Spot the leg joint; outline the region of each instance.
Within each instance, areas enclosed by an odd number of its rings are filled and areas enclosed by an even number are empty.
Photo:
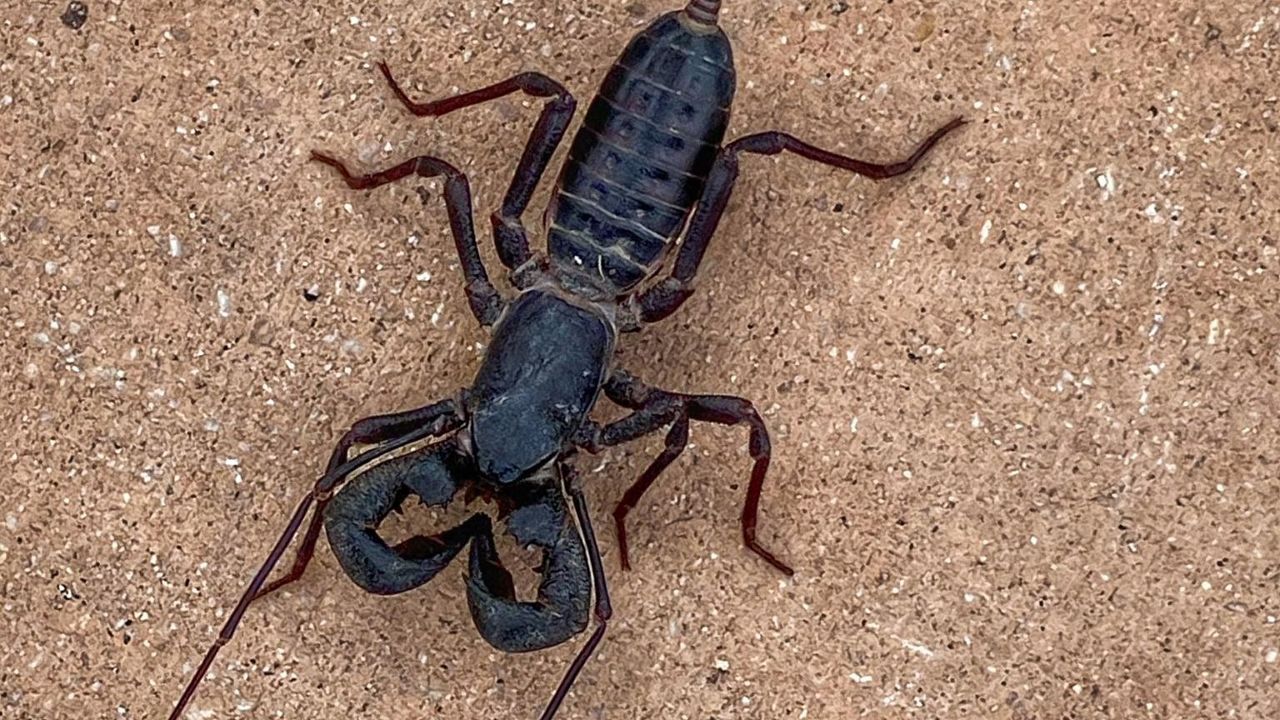
[[[539,97],[559,96],[573,101],[568,90],[559,82],[540,72],[530,71],[519,74],[513,78],[515,84],[528,94]]]
[[[755,154],[770,155],[781,153],[786,147],[786,137],[783,133],[775,132],[765,132],[746,136],[731,142],[725,149],[723,155],[726,159],[735,158],[737,153],[746,152]]]

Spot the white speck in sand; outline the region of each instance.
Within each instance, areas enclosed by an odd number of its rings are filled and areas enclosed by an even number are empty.
[[[1276,663],[1279,658],[1280,660],[1280,651],[1275,648],[1272,648],[1267,651],[1264,658],[1265,662],[1272,664]]]
[[[1215,318],[1210,321],[1208,332],[1206,339],[1206,344],[1211,345],[1215,345],[1219,341],[1221,324],[1219,319]]]
[[[868,684],[873,680],[873,676],[861,674],[855,671],[849,674],[849,679],[858,684]]]
[[[927,658],[933,657],[935,653],[932,649],[925,645],[908,640],[901,639],[902,646],[909,651]]]
[[[182,257],[183,253],[183,246],[180,240],[176,235],[171,234],[168,236],[169,248],[169,254],[173,257]]]
[[[1053,282],[1052,287],[1053,292],[1057,295],[1064,295],[1066,290],[1065,282],[1058,280]]]
[[[1116,184],[1114,178],[1111,174],[1110,170],[1106,170],[1096,176],[1096,181],[1099,187],[1102,191],[1101,198],[1104,201],[1108,200],[1116,193]]]
[[[729,670],[730,666],[729,661],[722,659],[717,659],[714,661],[714,665],[717,670],[724,672]]]
[[[985,244],[989,238],[992,228],[992,220],[986,219],[980,229],[980,243]]]
[[[231,302],[229,294],[223,289],[219,288],[216,292],[218,311],[219,316],[226,318],[230,316],[231,312]]]
[[[976,429],[982,427],[984,423],[976,411],[971,417],[970,422],[971,426]]]
[[[53,261],[46,261],[44,264],[44,271],[46,274],[51,276],[57,273],[59,267],[57,263]]]
[[[857,416],[855,416],[851,419],[850,426],[851,432],[856,433],[858,432],[858,426],[859,420]]]

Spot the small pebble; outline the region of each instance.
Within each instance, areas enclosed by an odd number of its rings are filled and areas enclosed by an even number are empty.
[[[85,3],[76,1],[72,1],[68,5],[60,17],[61,21],[65,26],[74,30],[78,30],[87,22],[88,16],[88,9]]]

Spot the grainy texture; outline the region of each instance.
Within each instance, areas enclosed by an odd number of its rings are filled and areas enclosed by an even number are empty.
[[[799,570],[788,582],[740,547],[736,522],[749,468],[745,431],[695,425],[692,446],[630,517],[634,572],[619,573],[608,510],[661,444],[661,436],[581,461],[611,574],[616,620],[563,710],[562,718],[1268,718],[1280,716],[1279,352],[1280,132],[1280,7],[1273,2],[758,2],[726,1],[720,19],[736,43],[740,86],[730,137],[773,128],[871,159],[894,159],[958,111],[975,122],[942,143],[918,172],[880,185],[788,157],[749,160],[694,297],[671,320],[627,341],[621,361],[645,379],[676,390],[738,393],[758,402],[774,435],[774,460],[764,499],[760,537]],[[400,109],[372,63],[385,58],[422,100],[537,68],[567,83],[584,106],[606,65],[643,23],[679,2],[93,2],[79,31],[60,22],[64,3],[2,1],[0,9],[0,427],[7,439],[0,485],[0,716],[7,718],[162,718],[338,436],[354,418],[440,399],[470,380],[485,336],[467,312],[437,182],[416,182],[355,194],[306,157],[316,147],[372,169],[430,150],[470,173],[480,221],[496,207],[537,111],[520,97],[428,122]],[[324,544],[304,581],[253,609],[194,700],[189,718],[533,718],[577,646],[513,658],[491,652],[470,626],[460,562],[424,589],[391,599],[367,596],[342,575]],[[445,519],[417,510],[395,524],[433,526]]]

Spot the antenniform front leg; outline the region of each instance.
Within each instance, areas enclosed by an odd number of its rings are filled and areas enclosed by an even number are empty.
[[[341,438],[331,454],[327,473],[332,473],[347,461],[351,449],[357,444],[373,444],[387,442],[421,428],[432,428],[432,435],[441,435],[456,428],[462,422],[455,401],[445,400],[407,411],[368,417],[357,421]],[[255,601],[300,579],[311,561],[322,528],[325,508],[332,499],[332,494],[317,495],[315,510],[291,568],[285,575],[271,582],[254,596]]]
[[[390,547],[377,532],[378,526],[411,495],[417,496],[424,505],[439,507],[447,504],[459,488],[458,472],[466,468],[455,437],[442,442],[393,459],[368,470],[348,483],[325,508],[324,522],[330,544],[344,571],[360,586],[373,594],[388,595],[404,592],[426,583],[443,569],[471,539],[491,536],[490,521],[486,515],[477,513],[457,527],[431,536],[416,536]]]
[[[222,647],[230,641],[240,624],[249,606],[262,592],[268,578],[302,525],[313,504],[323,506],[335,488],[353,473],[380,458],[449,429],[460,420],[457,407],[451,400],[397,415],[372,418],[353,427],[336,449],[326,472],[299,503],[286,527],[226,621],[215,642],[207,651],[169,716],[169,720],[178,720]],[[289,577],[300,575],[310,557],[318,530],[317,518],[313,517],[304,545]],[[385,440],[385,444],[349,461],[346,456],[351,446],[362,438]]]

